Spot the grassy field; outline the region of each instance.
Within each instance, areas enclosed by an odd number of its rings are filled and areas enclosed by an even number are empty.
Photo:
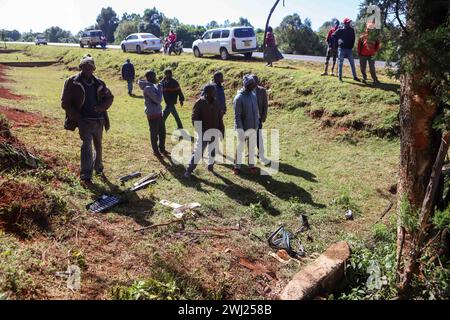
[[[398,84],[381,75],[380,79],[384,84],[378,87],[356,83],[346,77],[341,85],[336,78],[319,76],[323,66],[311,63],[285,61],[268,70],[259,60],[245,61],[238,58],[226,62],[211,58],[198,60],[191,56],[131,55],[116,51],[85,50],[74,48],[40,47],[29,46],[24,53],[0,54],[0,61],[23,60],[60,60],[60,64],[43,68],[8,68],[5,72],[7,78],[0,86],[26,98],[19,100],[0,98],[0,105],[39,114],[41,121],[32,125],[13,125],[13,133],[31,149],[62,159],[68,165],[43,173],[3,172],[0,177],[1,181],[16,180],[37,185],[55,194],[68,204],[67,214],[56,215],[51,230],[23,240],[6,231],[0,234],[0,292],[11,298],[117,299],[134,297],[134,292],[150,287],[157,296],[202,299],[274,298],[298,269],[298,264],[283,265],[268,255],[267,236],[282,224],[294,232],[300,228],[299,215],[308,215],[312,230],[300,236],[308,255],[303,264],[334,242],[351,236],[368,237],[388,203],[388,189],[395,184],[399,151],[397,114],[399,101]],[[229,112],[226,117],[226,127],[232,128],[232,98],[239,88],[243,74],[250,72],[257,74],[270,91],[270,110],[266,129],[280,129],[280,172],[272,177],[245,175],[234,177],[230,166],[217,166],[217,175],[210,175],[202,164],[191,182],[182,181],[184,166],[158,162],[152,155],[142,99],[127,96],[126,83],[120,80],[120,67],[127,57],[131,58],[140,77],[150,67],[160,74],[167,67],[172,67],[189,100],[183,108],[178,108],[185,126],[193,133],[190,117],[193,104],[201,88],[216,70],[225,72]],[[97,190],[87,191],[80,187],[77,177],[80,141],[77,133],[63,131],[64,113],[60,106],[60,96],[64,80],[75,72],[80,57],[89,51],[97,62],[97,75],[105,81],[116,97],[110,112],[112,127],[104,140],[104,153],[107,181],[95,180]],[[84,210],[84,206],[104,192],[117,193],[126,189],[117,182],[120,176],[135,171],[146,173],[166,171],[165,178],[149,189],[127,196],[128,202],[105,214],[94,216]],[[203,205],[198,215],[188,220],[182,232],[177,225],[137,233],[133,229],[172,220],[171,210],[159,204],[163,198],[179,203],[199,202]],[[64,280],[54,276],[55,272],[64,270],[74,262],[83,268],[81,292],[72,293],[66,288]],[[347,208],[356,211],[355,221],[346,221],[344,215]],[[223,237],[198,235],[206,230],[227,234]],[[168,133],[175,128],[175,120],[168,118]],[[243,266],[248,262],[258,267],[253,270]],[[168,136],[169,152],[175,144]],[[240,231],[231,230],[240,222],[242,226]],[[52,179],[63,174],[65,179]]]

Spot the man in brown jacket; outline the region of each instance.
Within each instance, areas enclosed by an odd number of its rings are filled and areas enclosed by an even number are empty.
[[[209,155],[208,164],[208,171],[213,172],[215,160],[216,149],[220,140],[218,137],[223,136],[224,132],[221,109],[216,102],[216,87],[212,84],[207,84],[202,92],[204,93],[194,106],[193,110],[192,119],[195,128],[198,134],[194,152],[188,168],[183,178],[189,179],[203,156],[204,152],[207,146]]]
[[[103,175],[102,148],[103,129],[109,130],[110,124],[107,111],[112,105],[114,98],[111,92],[106,86],[104,82],[93,75],[96,68],[94,59],[88,54],[81,59],[79,67],[82,72],[69,78],[65,82],[61,100],[62,102],[62,107],[66,112],[65,130],[75,131],[78,126],[81,140],[82,140],[81,153],[81,178],[83,186],[90,187],[94,168],[98,175]],[[93,155],[92,148],[93,143],[95,150],[95,155]]]

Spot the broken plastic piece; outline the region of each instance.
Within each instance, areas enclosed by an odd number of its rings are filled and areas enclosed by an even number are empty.
[[[137,187],[144,184],[145,183],[151,180],[156,180],[159,175],[158,173],[153,173],[149,175],[140,180],[134,184],[134,187]]]
[[[349,220],[354,220],[354,215],[352,210],[348,210],[345,215],[346,219]]]
[[[201,204],[197,203],[193,203],[186,205],[182,205],[168,201],[169,200],[161,200],[160,203],[161,204],[167,207],[174,209],[173,212],[174,216],[179,219],[182,219],[187,212],[191,211],[200,207],[201,207]]]
[[[150,180],[136,185],[136,184],[128,191],[133,192],[135,192],[146,188],[150,185],[154,183],[156,183],[157,180],[155,178],[154,180]]]
[[[87,204],[87,209],[93,213],[95,214],[104,212],[116,206],[122,202],[122,201],[119,197],[111,195],[104,194],[103,196],[96,201],[95,202],[88,205]]]
[[[304,250],[300,242],[299,245],[301,250],[299,253],[292,248],[291,243],[292,234],[285,230],[284,226],[281,226],[269,237],[268,241],[271,248],[277,251],[281,250],[285,250],[291,257],[296,258],[304,257],[306,255]]]
[[[136,172],[131,174],[130,174],[122,177],[118,179],[122,182],[123,183],[124,183],[134,179],[138,178],[142,176],[141,172]]]

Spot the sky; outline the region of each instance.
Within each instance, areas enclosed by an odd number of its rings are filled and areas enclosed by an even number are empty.
[[[97,16],[100,12],[102,7],[110,6],[116,11],[120,18],[124,12],[142,14],[145,9],[155,7],[170,18],[176,17],[183,23],[199,25],[205,25],[210,21],[215,20],[222,24],[224,20],[237,21],[241,16],[247,18],[256,27],[264,28],[267,17],[275,0],[168,0],[164,1],[144,0],[63,0],[56,1],[44,0],[34,1],[0,0],[0,29],[16,29],[22,32],[28,31],[41,32],[50,26],[58,26],[75,34],[86,27],[95,24]],[[334,17],[341,19],[348,17],[353,20],[357,17],[360,0],[285,0],[285,7],[280,3],[271,20],[271,25],[278,26],[284,17],[290,14],[298,13],[302,19],[311,18],[312,26],[315,31],[326,21]]]

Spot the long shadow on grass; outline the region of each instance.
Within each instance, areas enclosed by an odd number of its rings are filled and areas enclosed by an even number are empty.
[[[308,181],[317,183],[318,182],[316,178],[317,178],[314,174],[304,170],[295,167],[285,163],[279,163],[279,171],[284,174],[302,178]]]
[[[350,83],[352,84],[363,88],[370,89],[380,89],[384,91],[388,91],[393,92],[397,94],[399,94],[400,86],[399,84],[386,83],[376,84],[378,85],[372,84],[365,84],[354,82]]]
[[[325,208],[326,206],[322,204],[316,203],[312,198],[311,194],[296,184],[292,182],[285,182],[274,179],[272,176],[252,175],[248,175],[244,173],[240,177],[246,180],[258,183],[263,187],[270,193],[278,198],[286,201],[295,198],[299,198],[302,202],[310,205],[317,208]],[[311,179],[314,175],[311,174]],[[315,182],[315,180],[310,180]]]

